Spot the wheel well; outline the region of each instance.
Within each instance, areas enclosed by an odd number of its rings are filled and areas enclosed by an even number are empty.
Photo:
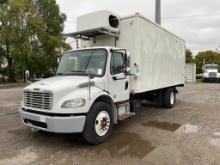
[[[109,96],[104,95],[99,97],[94,101],[93,105],[94,104],[98,102],[105,102],[106,103],[112,108],[113,112],[114,119],[112,120],[114,120],[114,124],[117,124],[117,109],[113,101]]]
[[[101,96],[97,98],[94,103],[99,102],[104,102],[111,106],[112,107],[113,102],[111,98],[108,96]]]

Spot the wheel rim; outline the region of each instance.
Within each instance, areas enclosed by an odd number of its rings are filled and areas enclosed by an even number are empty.
[[[109,112],[103,111],[99,113],[96,118],[95,123],[95,130],[97,134],[97,135],[102,136],[103,136],[108,132],[110,125],[110,117],[108,113]]]
[[[170,97],[170,104],[173,105],[175,101],[175,96],[174,92],[171,92]]]

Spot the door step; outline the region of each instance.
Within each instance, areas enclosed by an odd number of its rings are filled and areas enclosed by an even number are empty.
[[[123,101],[125,102],[120,102],[116,103],[116,107],[118,108],[126,106],[129,106],[129,101]]]
[[[136,113],[126,113],[124,114],[118,115],[118,120],[121,121],[122,121],[129,118],[136,115],[134,114]]]

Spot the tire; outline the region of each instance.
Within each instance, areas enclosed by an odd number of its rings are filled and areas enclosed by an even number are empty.
[[[169,88],[165,90],[164,95],[164,108],[173,108],[175,106],[176,100],[176,93],[174,88]]]
[[[164,107],[164,90],[159,90],[157,93],[157,99],[156,97],[157,100],[156,101],[159,107]]]
[[[83,133],[83,137],[85,140],[87,142],[91,144],[99,144],[104,142],[108,139],[112,132],[113,126],[113,113],[111,107],[107,104],[103,102],[96,102],[91,108],[87,116]]]

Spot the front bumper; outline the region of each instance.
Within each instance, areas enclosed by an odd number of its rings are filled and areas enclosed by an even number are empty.
[[[61,133],[79,133],[83,132],[86,116],[73,116],[61,117],[49,116],[38,114],[33,113],[20,110],[19,113],[24,125],[41,130],[48,132]]]
[[[204,80],[207,81],[217,81],[215,82],[220,81],[220,78],[218,77],[204,77]]]

